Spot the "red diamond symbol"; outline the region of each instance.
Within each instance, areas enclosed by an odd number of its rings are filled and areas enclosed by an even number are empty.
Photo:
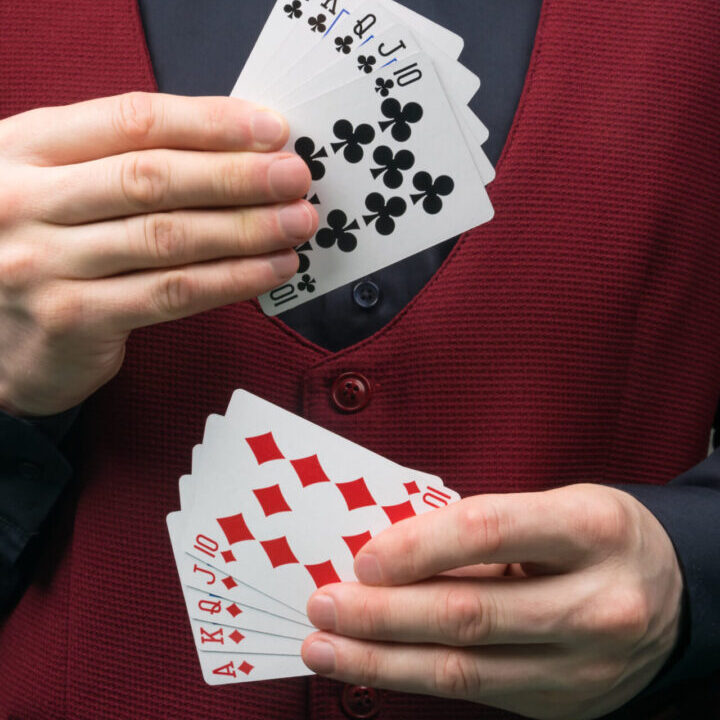
[[[376,503],[369,490],[363,478],[351,482],[343,483],[338,483],[336,486],[342,494],[350,511],[359,508],[375,505]]]
[[[270,487],[256,490],[252,490],[267,517],[279,513],[292,511],[290,507],[287,503],[278,484]]]
[[[281,537],[273,540],[260,542],[274,568],[284,565],[298,563],[297,559],[293,553],[285,537]]]
[[[241,513],[236,515],[223,518],[218,518],[217,521],[224,533],[230,545],[238,542],[255,539],[248,528]]]
[[[301,459],[290,461],[300,480],[303,487],[307,487],[316,483],[331,482],[325,473],[319,462],[317,455]]]
[[[242,664],[238,666],[238,670],[246,675],[249,675],[250,673],[254,668],[255,667],[245,661],[244,660]]]
[[[237,586],[238,584],[232,577],[228,576],[222,580],[222,582],[228,590],[229,590]]]
[[[369,531],[359,535],[347,537],[343,537],[344,542],[346,543],[353,557],[355,557],[363,546],[372,538],[371,534]]]
[[[420,489],[415,481],[411,481],[411,482],[403,484],[409,495],[417,494],[420,493]]]
[[[227,612],[234,618],[238,616],[238,615],[242,613],[242,611],[237,604],[234,603],[227,607]]]
[[[273,436],[272,431],[256,437],[245,438],[259,465],[275,460],[284,459],[284,456],[278,447]]]
[[[238,630],[234,630],[228,637],[236,644],[238,644],[243,640],[245,636],[241,634]]]
[[[232,551],[233,550],[222,551],[221,555],[225,562],[228,563],[234,562],[237,560],[236,559]]]
[[[306,565],[305,567],[309,572],[318,588],[328,584],[337,583],[341,582],[341,581],[334,568],[331,561],[327,561],[323,563],[314,565]]]
[[[386,506],[382,508],[390,520],[392,524],[394,524],[402,520],[413,516],[416,514],[410,501],[407,501],[401,504],[393,506]]]

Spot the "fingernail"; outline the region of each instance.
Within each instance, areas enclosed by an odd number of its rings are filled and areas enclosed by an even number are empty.
[[[380,585],[382,582],[382,575],[379,563],[376,557],[370,554],[361,554],[356,558],[354,566],[355,573],[357,578],[361,583],[369,585]]]
[[[280,281],[286,280],[291,277],[297,272],[299,261],[298,255],[292,250],[287,252],[279,253],[269,256],[268,260],[275,274]]]
[[[314,221],[309,206],[304,203],[298,203],[284,207],[278,213],[279,220],[281,227],[287,236],[297,239],[307,239],[311,234]]]
[[[250,122],[251,131],[255,142],[261,145],[265,145],[274,146],[282,140],[285,134],[286,126],[284,119],[280,116],[272,111],[263,110],[254,112]]]
[[[303,160],[296,156],[292,156],[279,159],[272,163],[268,171],[268,180],[271,188],[278,199],[286,199],[299,198],[307,193],[310,181],[309,171]]]
[[[307,610],[309,619],[318,629],[330,631],[334,630],[336,626],[336,613],[335,604],[332,598],[327,595],[318,595],[311,598],[308,604]]]
[[[334,673],[336,665],[335,653],[334,648],[330,643],[320,640],[310,644],[304,655],[304,661],[309,668],[315,672],[322,675],[328,675]]]

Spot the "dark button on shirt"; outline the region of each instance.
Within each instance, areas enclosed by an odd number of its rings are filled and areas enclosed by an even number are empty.
[[[331,398],[335,406],[339,411],[349,413],[358,412],[364,409],[369,404],[372,393],[372,387],[370,382],[363,374],[352,372],[348,372],[343,374],[336,379],[331,388]]]
[[[364,280],[353,286],[353,300],[358,307],[365,310],[369,310],[376,307],[380,300],[381,296],[381,291],[379,286],[374,282],[370,280]]]
[[[343,690],[341,701],[341,706],[346,715],[350,718],[355,719],[368,719],[377,717],[380,713],[382,697],[379,691],[369,687],[346,685]]]

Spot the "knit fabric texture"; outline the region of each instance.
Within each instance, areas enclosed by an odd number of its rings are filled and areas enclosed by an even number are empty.
[[[340,720],[340,684],[315,678],[209,689],[201,679],[164,522],[166,514],[178,507],[177,480],[190,469],[192,446],[201,441],[206,415],[224,411],[233,389],[242,387],[403,464],[439,475],[462,494],[533,491],[574,483],[665,483],[703,459],[720,390],[720,175],[717,168],[720,127],[720,6],[717,0],[613,0],[546,0],[521,106],[490,192],[497,213],[493,223],[466,234],[431,282],[392,323],[365,342],[334,355],[307,342],[249,302],[133,334],[123,371],[88,404],[82,463],[73,492],[56,515],[37,578],[0,630],[0,716],[28,720],[295,718]],[[0,115],[139,89],[156,89],[135,0],[18,0],[0,2]],[[387,692],[382,720],[497,719],[516,716],[467,703]],[[344,371],[361,371],[374,385],[370,406],[355,415],[339,414],[330,402],[330,385]]]

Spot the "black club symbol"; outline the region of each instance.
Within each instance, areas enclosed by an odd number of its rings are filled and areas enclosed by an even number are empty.
[[[301,281],[297,285],[298,290],[301,291],[307,292],[311,294],[315,292],[316,279],[312,277],[308,274],[303,274]]]
[[[326,24],[327,18],[325,14],[319,14],[315,17],[309,17],[308,23],[312,29],[313,32],[324,33],[327,28]]]
[[[340,210],[335,210],[329,213],[327,220],[329,227],[321,229],[316,236],[316,243],[322,248],[330,248],[337,244],[339,250],[346,253],[354,251],[357,246],[357,238],[351,231],[360,229],[359,223],[355,220],[349,222],[346,214]]]
[[[337,52],[342,53],[348,55],[351,51],[351,47],[353,43],[353,37],[348,35],[343,38],[339,37],[335,38],[335,44]]]
[[[376,58],[374,56],[358,55],[358,69],[367,74],[372,73],[377,62]]]
[[[402,171],[410,170],[414,166],[415,160],[413,153],[407,150],[401,150],[395,154],[388,146],[380,146],[374,151],[373,159],[380,167],[370,169],[374,180],[384,174],[383,179],[385,186],[391,189],[397,189],[403,184],[403,176]]]
[[[440,213],[443,207],[443,202],[442,198],[448,196],[454,191],[455,183],[449,176],[443,175],[434,180],[429,172],[421,172],[416,174],[413,180],[413,184],[420,193],[411,195],[413,204],[417,204],[421,200],[423,200],[423,209],[429,214],[434,215]]]
[[[300,137],[295,144],[295,151],[305,162],[310,170],[313,182],[321,179],[325,176],[326,170],[325,166],[319,159],[328,157],[327,151],[324,146],[317,151],[315,143],[310,137]]]
[[[406,201],[399,197],[391,197],[387,202],[381,193],[371,193],[366,200],[366,208],[371,211],[372,215],[362,216],[367,226],[376,221],[376,230],[380,235],[387,236],[392,234],[395,230],[396,224],[394,218],[400,218],[405,214],[407,207]]]
[[[284,7],[284,11],[290,19],[299,19],[303,14],[301,7],[302,5],[301,0],[293,0],[293,3],[287,3]]]
[[[380,94],[382,98],[383,97],[388,97],[390,93],[390,90],[394,88],[395,84],[393,80],[385,80],[381,78],[377,78],[375,85],[375,92]]]
[[[370,144],[375,138],[375,130],[371,125],[365,124],[361,124],[355,129],[351,122],[347,120],[341,119],[335,123],[333,130],[335,135],[341,142],[331,144],[333,150],[336,154],[344,147],[344,156],[347,162],[354,164],[358,163],[364,158],[364,150],[362,146]]]
[[[305,254],[313,250],[311,243],[307,242],[295,249],[300,260],[299,267],[297,273],[302,274],[307,273],[310,267],[311,263],[310,258]]]
[[[380,127],[383,132],[392,126],[391,135],[397,142],[405,142],[411,137],[412,131],[411,124],[415,124],[421,120],[423,116],[423,108],[418,103],[412,102],[402,106],[400,102],[393,98],[385,100],[382,104],[381,109],[384,116],[390,120],[379,122]]]

